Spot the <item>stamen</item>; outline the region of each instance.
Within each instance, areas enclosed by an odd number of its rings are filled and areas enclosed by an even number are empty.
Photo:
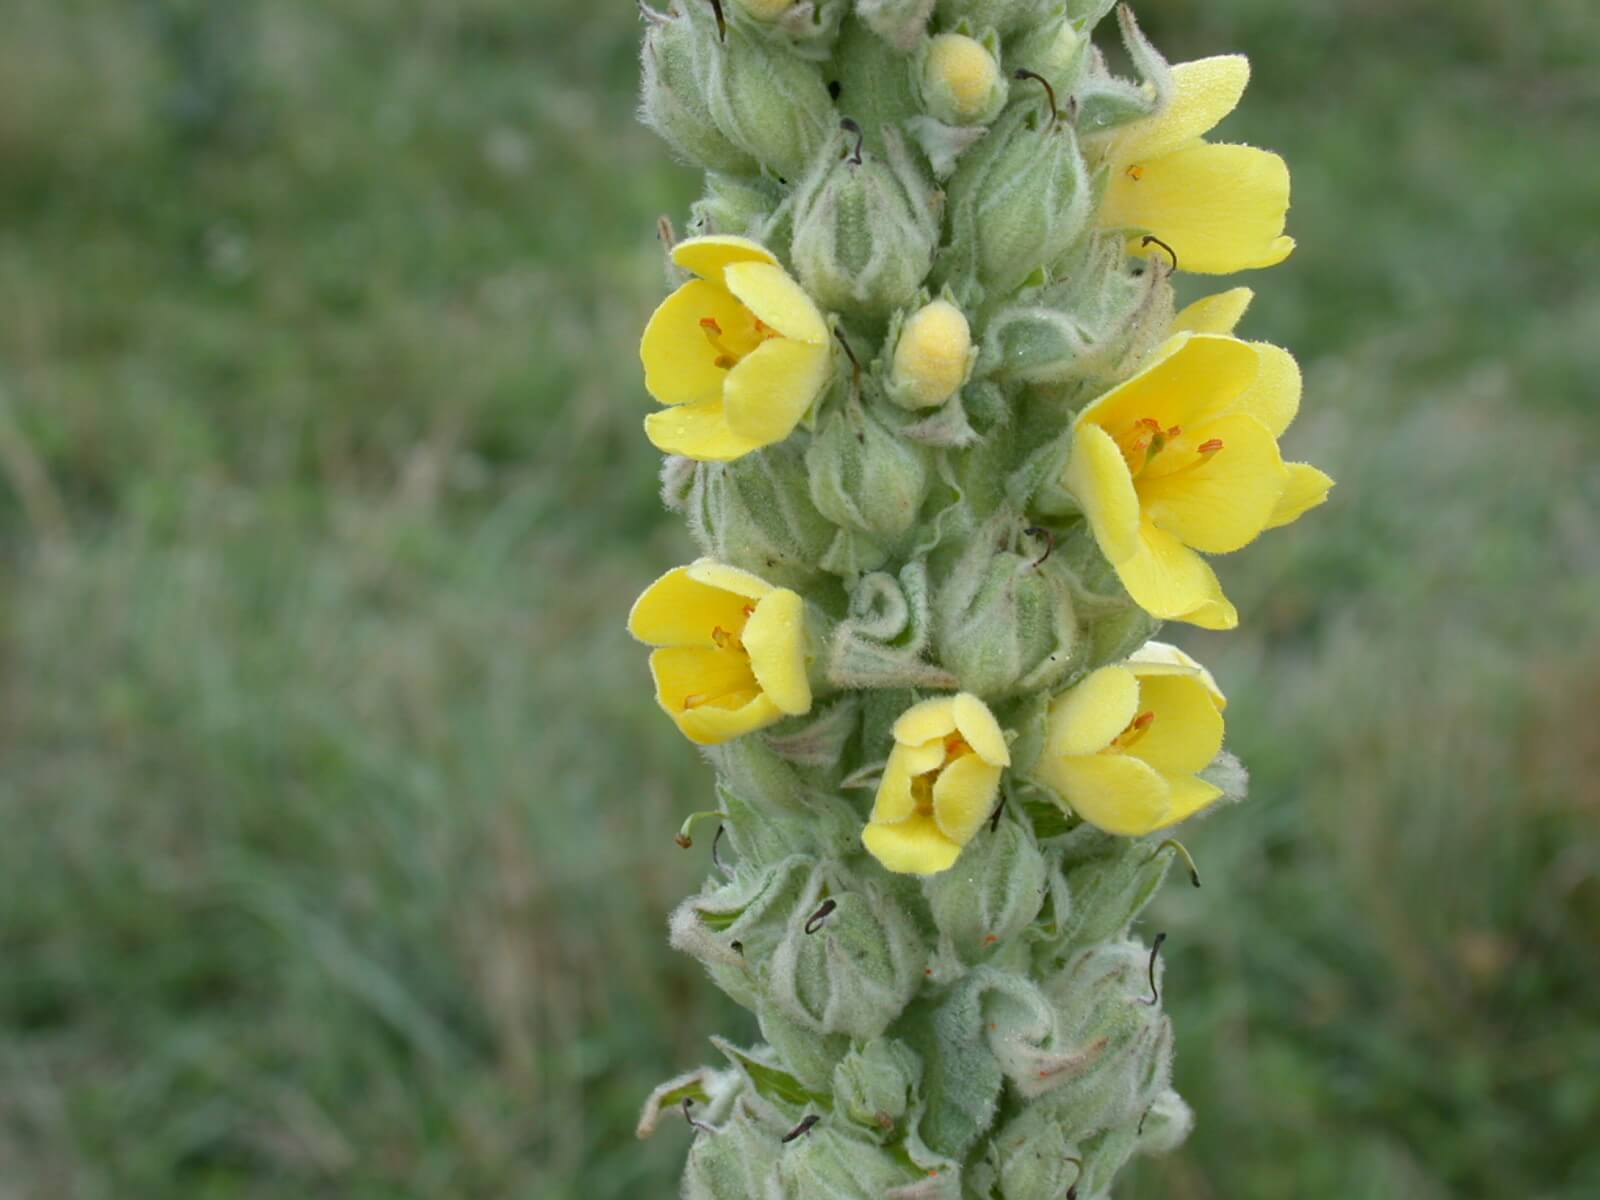
[[[804,932],[808,935],[814,934],[819,930],[826,919],[837,908],[837,901],[830,897],[824,900],[818,908],[806,921],[804,927]]]
[[[1141,241],[1141,246],[1147,248],[1152,245],[1158,246],[1168,254],[1173,272],[1178,270],[1178,257],[1174,249],[1166,242],[1152,235],[1145,235]]]
[[[944,743],[945,758],[947,763],[960,756],[973,753],[973,748],[958,731],[946,736]]]
[[[782,1137],[781,1141],[786,1144],[808,1133],[812,1128],[821,1119],[819,1114],[807,1114],[797,1126]]]
[[[1148,969],[1150,986],[1152,991],[1151,999],[1142,1002],[1152,1007],[1156,1006],[1159,1002],[1160,998],[1155,976],[1155,965],[1162,946],[1167,937],[1167,932],[1161,932],[1156,935],[1151,950]]]
[[[1014,74],[1014,78],[1018,80],[1033,80],[1042,85],[1046,92],[1048,99],[1050,111],[1050,128],[1054,128],[1057,123],[1059,116],[1054,89],[1045,77],[1033,71],[1020,67]]]
[[[1136,182],[1141,181],[1145,172],[1144,167],[1138,164],[1132,164],[1126,170],[1126,175]]]
[[[1197,447],[1197,454],[1208,459],[1225,448],[1223,440],[1219,438],[1212,438]]]
[[[855,137],[856,141],[853,151],[845,157],[854,165],[861,165],[863,161],[862,154],[864,142],[864,133],[860,125],[853,119],[846,117],[840,121],[840,128]]]
[[[710,0],[715,13],[719,36],[719,42],[726,43],[726,22],[724,12],[720,0]]]
[[[1153,710],[1147,710],[1134,718],[1113,744],[1124,750],[1134,745],[1141,740],[1155,720],[1156,715]]]
[[[687,1123],[698,1132],[715,1133],[713,1128],[695,1119],[691,1114],[690,1109],[694,1101],[693,1097],[685,1096],[682,1101],[682,1112]]]

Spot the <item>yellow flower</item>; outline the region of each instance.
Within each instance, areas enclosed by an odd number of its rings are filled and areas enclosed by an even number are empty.
[[[658,307],[644,331],[641,348],[647,391],[668,408],[645,418],[646,435],[661,450],[707,461],[728,461],[788,437],[828,382],[831,364],[828,327],[816,305],[764,247],[747,239],[727,235],[688,239],[672,249],[672,261],[700,276],[679,288]]]
[[[628,629],[639,640],[657,647],[649,657],[658,703],[690,740],[703,744],[718,744],[810,709],[813,695],[808,678],[804,602],[794,591],[775,587],[748,573],[706,558],[665,573],[640,595],[629,616]]]
[[[1080,818],[1113,835],[1139,836],[1172,826],[1210,805],[1223,794],[1220,789],[1196,776],[1222,749],[1225,699],[1208,672],[1176,647],[1151,641],[1124,664],[1097,669],[1052,703],[1048,716],[1045,749],[1036,773]]]
[[[893,355],[891,373],[891,397],[908,409],[940,406],[963,385],[972,362],[971,330],[967,318],[958,307],[943,298],[922,307],[906,319]]]
[[[1064,481],[1082,506],[1097,542],[1135,602],[1155,617],[1182,620],[1215,630],[1237,626],[1237,612],[1224,595],[1214,572],[1196,551],[1214,554],[1238,550],[1265,529],[1291,521],[1323,499],[1332,480],[1311,468],[1293,470],[1282,461],[1277,442],[1299,408],[1300,374],[1291,355],[1277,347],[1250,344],[1229,336],[1181,331],[1158,350],[1150,366],[1091,403],[1078,415]]]
[[[1177,314],[1172,325],[1172,331],[1231,335],[1253,299],[1253,291],[1245,286],[1197,299]],[[1310,509],[1324,502],[1334,482],[1326,473],[1306,463],[1290,462],[1285,464],[1289,474],[1289,482],[1264,527],[1270,529],[1289,524]],[[1272,389],[1281,395],[1279,418],[1285,427],[1296,413],[1301,390],[1299,366],[1287,351],[1268,343],[1254,342],[1252,346],[1259,353],[1261,374],[1256,385],[1259,390]]]
[[[1011,763],[1005,737],[987,705],[969,692],[925,700],[905,711],[892,727],[895,744],[888,759],[869,822],[861,837],[867,850],[890,871],[929,876],[948,869],[993,810],[1003,769]]]
[[[1288,167],[1277,154],[1249,146],[1205,142],[1202,136],[1236,107],[1250,78],[1248,59],[1235,55],[1209,58],[1174,66],[1175,94],[1165,110],[1115,132],[1107,146],[1108,183],[1098,221],[1102,228],[1143,231],[1170,246],[1180,268],[1195,273],[1220,274],[1281,263],[1293,249],[1294,240],[1283,235],[1290,190]],[[1134,236],[1129,251],[1146,255],[1159,249]]]

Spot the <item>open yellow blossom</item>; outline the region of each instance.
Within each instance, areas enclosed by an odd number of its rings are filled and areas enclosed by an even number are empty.
[[[903,712],[892,729],[895,743],[886,765],[869,822],[861,837],[867,850],[890,871],[929,876],[948,869],[993,810],[1003,769],[1011,764],[1008,745],[996,720],[985,704],[969,692],[926,700]]]
[[[1332,482],[1316,471],[1316,480],[1283,464],[1277,442],[1298,410],[1301,377],[1292,357],[1277,347],[1250,344],[1227,335],[1182,332],[1173,335],[1144,370],[1089,404],[1075,419],[1073,442],[1064,480],[1084,510],[1097,542],[1135,602],[1157,618],[1182,620],[1211,629],[1230,629],[1237,625],[1237,612],[1224,595],[1216,575],[1197,551],[1218,555],[1240,549],[1267,528],[1293,520],[1322,499]]]
[[[718,744],[810,709],[813,695],[808,678],[804,604],[798,593],[774,586],[749,573],[707,558],[665,573],[640,595],[629,616],[628,629],[639,640],[657,647],[649,657],[658,703],[690,740],[703,744]]]
[[[1254,297],[1253,291],[1245,286],[1195,300],[1177,314],[1172,325],[1172,332],[1192,332],[1232,335]],[[1324,502],[1334,482],[1326,473],[1306,463],[1288,462],[1289,483],[1266,524],[1267,530],[1291,523],[1310,509]],[[1270,343],[1252,342],[1260,358],[1261,372],[1256,386],[1259,391],[1272,390],[1280,397],[1279,405],[1290,409],[1279,418],[1285,427],[1296,413],[1301,391],[1299,366],[1287,351]]]
[[[1035,772],[1079,817],[1110,834],[1139,836],[1172,826],[1212,804],[1223,792],[1196,775],[1213,760],[1222,747],[1224,698],[1208,672],[1178,648],[1152,641],[1123,664],[1099,668],[1053,702],[1049,711],[1044,754]]]
[[[1099,217],[1100,227],[1149,234],[1169,246],[1181,269],[1207,275],[1279,264],[1294,249],[1293,239],[1283,235],[1290,194],[1289,170],[1280,156],[1251,146],[1205,142],[1203,136],[1237,106],[1250,77],[1247,58],[1231,54],[1174,66],[1175,95],[1163,112],[1116,130],[1106,150],[1107,186]],[[1128,248],[1137,255],[1158,252],[1159,247],[1134,235]]]
[[[668,408],[645,418],[646,435],[661,450],[707,461],[727,461],[786,438],[804,416],[828,381],[832,361],[828,327],[816,305],[764,247],[748,239],[726,235],[683,240],[672,251],[673,261],[698,276],[675,291],[656,309],[643,334],[641,349],[647,391]]]

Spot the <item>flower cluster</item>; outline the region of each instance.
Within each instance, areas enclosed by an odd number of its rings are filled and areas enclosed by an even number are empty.
[[[680,283],[650,318],[641,342],[651,442],[665,453],[664,497],[686,515],[704,556],[659,578],[635,603],[628,629],[649,646],[657,702],[688,739],[713,749],[729,842],[751,866],[674,918],[674,940],[704,957],[721,985],[755,1010],[783,1062],[804,1056],[793,1029],[869,1044],[933,976],[948,990],[1009,941],[1072,945],[1064,890],[1050,917],[1041,906],[1058,876],[1075,912],[1091,879],[1124,928],[1151,890],[1137,868],[1074,868],[1070,847],[1094,836],[1107,854],[1240,794],[1242,774],[1223,752],[1225,698],[1208,672],[1179,648],[1151,639],[1162,620],[1227,631],[1240,620],[1207,556],[1230,554],[1324,501],[1332,480],[1279,449],[1301,402],[1301,373],[1288,351],[1234,334],[1253,294],[1239,287],[1175,308],[1174,277],[1268,267],[1288,257],[1289,172],[1277,154],[1204,138],[1241,100],[1250,72],[1240,55],[1168,66],[1123,7],[1117,17],[1139,80],[1114,77],[1089,37],[1110,0],[675,0],[648,18],[643,115],[682,155],[711,171],[689,235],[669,248]],[[910,1161],[959,1161],[972,1144],[941,1129],[927,1079],[906,1083],[923,1105]],[[917,956],[895,877],[919,879],[927,916],[960,971]],[[1054,999],[1027,1043],[1047,1057],[1067,1011]],[[848,957],[816,959],[809,935],[828,921]],[[1002,1150],[987,1159],[998,1195],[1044,1195],[1007,1179]],[[1164,1100],[1154,1087],[1129,1147]],[[1099,1112],[1089,1131],[1122,1128],[1117,1113]],[[815,1088],[846,1086],[813,1070]],[[879,1062],[872,1080],[901,1077]]]

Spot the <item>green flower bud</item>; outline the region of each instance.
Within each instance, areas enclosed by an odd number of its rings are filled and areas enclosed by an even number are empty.
[[[820,868],[813,873],[796,906],[791,911],[785,934],[765,969],[768,996],[788,1018],[817,1033],[846,1033],[861,1039],[875,1038],[899,1015],[917,989],[929,949],[900,905],[873,884]]]
[[[988,291],[1001,294],[1017,287],[1030,273],[1060,257],[1083,234],[1092,202],[1086,169],[1069,123],[1052,119],[1042,106],[1019,104],[1002,116],[987,136],[961,157],[948,187],[952,237],[940,273],[949,281],[974,273]]]
[[[759,177],[740,177],[709,173],[706,194],[691,206],[690,230],[694,236],[722,234],[751,237],[758,241],[782,200],[779,188],[770,180]]]
[[[1050,959],[1056,966],[1062,965],[1075,949],[1121,935],[1144,908],[1164,880],[1171,863],[1171,853],[1158,851],[1158,842],[1115,837],[1081,824],[1059,843],[1059,868],[1065,876],[1071,909],[1055,912],[1056,927],[1051,940]]]
[[[806,455],[812,501],[818,511],[839,526],[862,533],[886,548],[896,545],[913,527],[928,489],[929,477],[926,451],[896,436],[872,411],[836,411],[825,418]]]
[[[1077,1138],[1128,1121],[1137,1121],[1169,1083],[1172,1051],[1172,1025],[1157,1003],[1151,1003],[1151,950],[1137,942],[1112,942],[1086,949],[1044,987],[1058,1006],[1059,1032],[1065,1044],[1083,1049],[1074,1061],[1063,1069],[1019,1083],[1019,1090],[1033,1098],[1048,1096],[1048,1110],[1069,1134]],[[1154,958],[1156,987],[1160,985],[1160,957]]]
[[[936,924],[965,962],[977,962],[988,956],[994,947],[1024,929],[1036,917],[1045,894],[1047,874],[1045,862],[1029,834],[1015,821],[1003,820],[993,832],[982,832],[968,844],[955,866],[925,881],[924,887]]]
[[[883,132],[884,156],[868,155],[845,146],[841,158],[822,157],[796,193],[792,258],[805,289],[826,308],[881,321],[916,294],[931,267],[940,228],[934,194],[895,132],[887,130]],[[853,133],[842,140],[854,144]]]
[[[963,20],[974,26],[990,26],[1002,35],[1008,35],[1037,22],[1053,0],[938,0],[937,13],[942,26],[950,27]]]
[[[745,1200],[765,1194],[768,1180],[775,1174],[782,1149],[781,1134],[768,1127],[747,1111],[736,1107],[734,1117],[721,1127],[713,1130],[698,1130],[689,1152],[683,1183],[682,1200]]]
[[[872,1131],[874,1137],[885,1138],[894,1133],[910,1109],[916,1095],[922,1072],[921,1060],[909,1047],[892,1038],[883,1038],[868,1043],[848,1054],[835,1068],[832,1079],[835,1111],[847,1119]]]
[[[800,588],[817,576],[816,566],[835,530],[809,500],[809,482],[803,450],[791,439],[727,463],[701,463],[696,466],[686,503],[691,533],[705,555],[748,570],[777,586]]]
[[[1091,46],[1089,37],[1080,31],[1064,10],[1024,34],[1009,51],[1007,57],[1008,65],[1015,70],[1028,70],[1045,79],[1055,91],[1058,101],[1064,105],[1087,65]]]
[[[916,1181],[922,1173],[912,1166],[884,1153],[880,1147],[871,1141],[839,1131],[833,1121],[825,1121],[794,1142],[779,1158],[774,1176],[763,1191],[749,1193],[749,1197],[771,1197],[775,1200],[882,1200],[895,1196],[897,1188]]]
[[[986,699],[1001,699],[1021,689],[1041,688],[1074,668],[1079,627],[1070,592],[1058,571],[1029,556],[1006,551],[991,553],[992,541],[979,534],[939,588],[935,611],[938,659],[957,676],[963,687]]]
[[[945,33],[933,37],[923,48],[918,76],[924,108],[931,116],[947,124],[960,126],[989,124],[1004,108],[1008,94],[1007,82],[1000,69],[997,41],[990,35],[987,43],[959,33]]]
[[[1020,1115],[1003,1126],[993,1142],[1001,1200],[1036,1200],[1041,1197],[1065,1197],[1082,1175],[1082,1154],[1076,1144],[1070,1140],[1060,1122],[1038,1105],[1024,1110]]]
[[[856,9],[861,21],[892,47],[903,53],[911,51],[921,42],[934,7],[934,0],[856,0]]]
[[[701,12],[702,6],[690,5],[684,15],[666,15],[644,8],[647,24],[642,53],[641,120],[657,132],[686,162],[729,174],[754,174],[759,168],[758,160],[723,132],[713,117],[702,83],[710,56],[718,52],[716,27],[709,11]]]
[[[895,344],[888,390],[889,397],[903,407],[911,409],[935,407],[943,404],[960,389],[970,372],[975,355],[969,322],[962,310],[948,300],[940,299],[923,306],[904,321]]]
[[[830,68],[831,80],[838,85],[836,103],[838,111],[853,118],[862,130],[866,147],[874,154],[885,153],[882,130],[897,127],[920,111],[909,59],[879,36],[862,21],[848,20],[841,29]],[[863,19],[870,24],[873,18],[865,11],[867,6],[857,3]],[[911,6],[931,7],[931,0],[911,0]],[[922,41],[919,27],[906,50]],[[896,7],[894,0],[878,6],[883,11]],[[885,17],[892,24],[899,16]]]
[[[727,27],[725,42],[699,57],[699,79],[709,112],[728,141],[782,178],[798,179],[834,131],[836,116],[821,73],[804,59],[733,23]],[[707,6],[690,5],[691,13]]]

